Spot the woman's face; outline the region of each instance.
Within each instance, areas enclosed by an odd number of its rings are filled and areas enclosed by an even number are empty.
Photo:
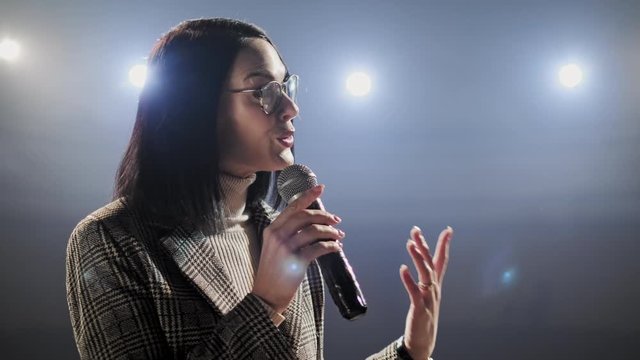
[[[224,92],[221,98],[217,124],[218,130],[218,142],[220,146],[220,164],[222,171],[238,176],[245,177],[258,171],[271,171],[280,170],[294,162],[291,150],[294,128],[292,121],[300,110],[287,96],[283,96],[278,109],[269,115],[264,113],[257,98],[251,93],[240,93]],[[258,89],[272,81],[283,82],[286,73],[286,69],[273,46],[263,39],[250,39],[247,47],[241,49],[232,67],[226,88],[235,90]]]

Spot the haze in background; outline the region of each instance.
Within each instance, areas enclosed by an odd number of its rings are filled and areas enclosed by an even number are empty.
[[[68,315],[64,279],[65,247],[72,228],[86,215],[110,201],[115,171],[133,128],[138,90],[127,81],[128,69],[144,60],[156,38],[185,18],[231,16],[259,24],[273,37],[292,71],[301,76],[300,117],[296,122],[297,161],[311,167],[326,186],[325,207],[344,218],[345,248],[370,306],[367,316],[352,323],[342,319],[327,295],[325,359],[362,359],[402,335],[408,300],[397,273],[401,263],[411,264],[404,247],[411,225],[419,225],[430,237],[432,248],[438,231],[450,224],[455,230],[434,359],[639,359],[640,297],[638,256],[640,223],[640,1],[338,1],[110,1],[4,1],[0,7],[0,37],[9,36],[21,42],[21,58],[13,63],[0,62],[0,320],[0,352],[5,359],[78,359]],[[344,88],[347,75],[362,70],[371,76],[371,92],[365,97],[351,97]],[[585,71],[582,84],[570,90],[561,86],[557,78],[560,67],[575,61]]]

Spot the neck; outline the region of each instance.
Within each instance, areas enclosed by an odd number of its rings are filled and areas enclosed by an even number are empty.
[[[248,190],[250,186],[256,180],[256,174],[254,173],[244,177],[238,177],[238,176],[226,173],[220,173],[220,180],[225,221],[226,227],[233,227],[234,225],[238,225],[248,220],[248,214],[245,214]]]

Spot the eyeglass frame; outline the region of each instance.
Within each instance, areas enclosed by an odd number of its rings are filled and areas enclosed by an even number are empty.
[[[233,93],[252,93],[260,102],[260,106],[265,114],[269,115],[275,112],[280,106],[282,99],[283,95],[288,97],[292,102],[296,103],[296,99],[298,90],[297,90],[299,82],[299,76],[295,74],[290,74],[281,82],[274,80],[269,82],[260,88],[252,89],[237,90],[229,89],[226,91]],[[264,107],[263,99],[264,97],[262,93],[266,88],[272,84],[272,83],[276,83],[280,90],[280,96],[278,99],[276,104],[274,104],[274,109],[270,112],[266,111]],[[293,98],[285,91],[286,83],[290,81],[293,78],[295,78],[296,87],[295,94],[293,94]]]

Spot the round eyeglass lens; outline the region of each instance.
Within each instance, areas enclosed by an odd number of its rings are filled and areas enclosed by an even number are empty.
[[[280,97],[280,86],[277,82],[272,82],[268,84],[263,88],[262,95],[262,104],[265,112],[270,113],[273,111],[278,104],[278,101]]]
[[[296,75],[292,75],[285,84],[285,91],[287,95],[292,100],[295,102],[298,88],[298,76]]]

